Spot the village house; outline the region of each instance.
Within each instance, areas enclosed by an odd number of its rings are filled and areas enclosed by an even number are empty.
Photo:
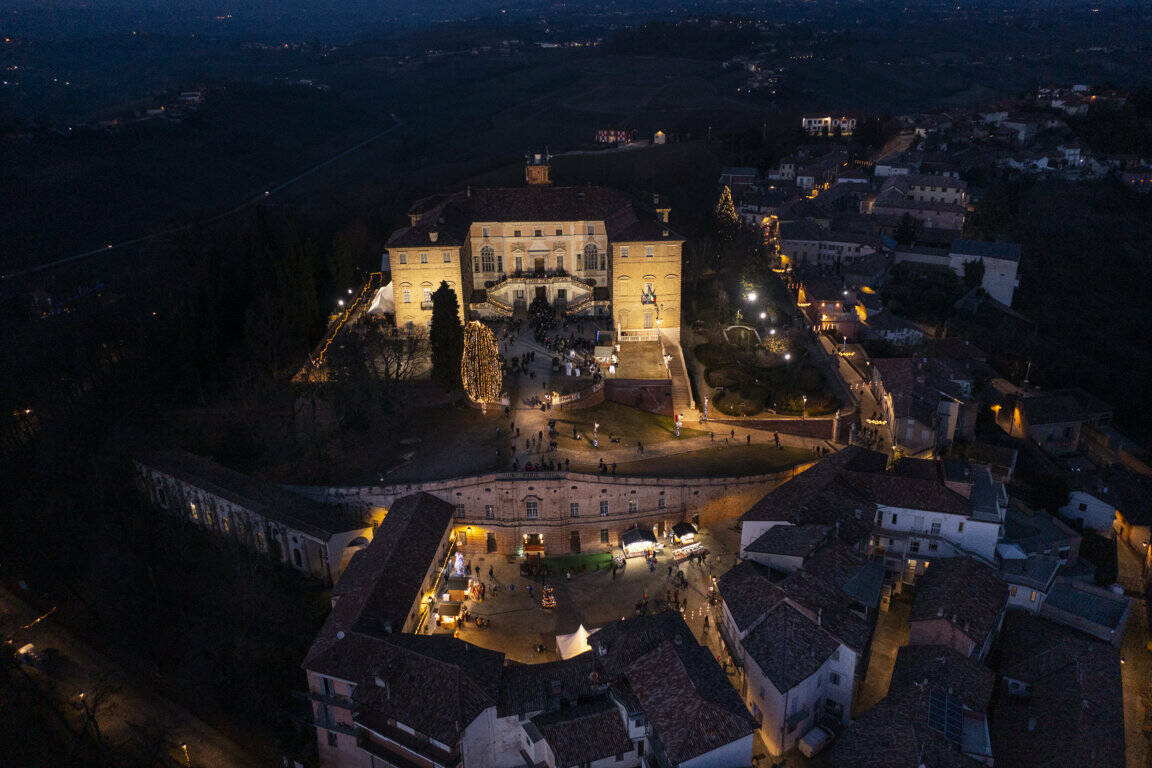
[[[1009,393],[1006,401],[993,404],[998,423],[1011,436],[1030,440],[1046,452],[1055,455],[1067,455],[1078,451],[1081,444],[1081,431],[1088,427],[1103,427],[1111,423],[1112,407],[1082,389],[1071,388],[1056,390]]]
[[[840,734],[827,755],[828,765],[858,768],[915,768],[920,765],[938,768],[970,768],[993,763],[993,752],[988,720],[988,710],[995,683],[995,676],[986,666],[946,645],[905,645],[898,650],[889,689],[883,699],[853,722]]]
[[[1007,614],[1002,631],[1000,672],[1001,698],[991,717],[991,739],[997,768],[1029,768],[1046,765],[1069,765],[1102,768],[1125,764],[1125,731],[1120,652],[1114,647],[1073,629],[1062,627],[1031,613],[1012,610]]]
[[[1007,605],[1008,589],[994,568],[969,557],[954,557],[934,560],[917,581],[915,596],[909,617],[909,645],[946,645],[966,657],[982,662],[990,650],[1002,623]]]
[[[933,455],[958,440],[973,437],[978,405],[975,390],[979,375],[978,366],[968,361],[960,361],[939,357],[918,356],[897,358],[876,358],[871,360],[872,379],[871,386],[877,401],[883,408],[883,417],[889,424],[893,441],[899,451],[908,456]]]
[[[589,637],[590,649],[557,663],[506,667],[503,654],[474,646],[445,634],[425,634],[456,565],[452,526],[453,506],[423,492],[396,500],[381,524],[377,538],[353,559],[333,593],[333,609],[304,660],[321,764],[330,767],[381,765],[506,768],[527,764],[556,768],[619,766],[633,768],[649,763],[688,768],[741,768],[751,763],[754,722],[710,652],[697,644],[680,614],[670,612],[614,622]]]
[[[814,533],[805,526],[782,525],[769,530],[746,550],[750,559],[734,567],[720,578],[716,586],[722,601],[716,623],[737,671],[737,684],[759,725],[760,737],[775,756],[787,751],[814,726],[827,719],[848,723],[856,689],[866,667],[866,658],[884,578],[882,565],[839,538],[836,527]],[[786,576],[760,564],[775,555],[799,561],[800,565]],[[779,533],[797,534],[780,538]],[[812,543],[822,539],[823,547]]]

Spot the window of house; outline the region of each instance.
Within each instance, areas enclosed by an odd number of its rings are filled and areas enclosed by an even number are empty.
[[[1010,587],[1010,596],[1014,597],[1017,596],[1018,588],[1017,586],[1013,585],[1011,586]]]
[[[534,519],[538,518],[538,501],[534,499],[530,499],[526,501],[526,517],[529,519]]]
[[[1037,591],[1033,590],[1030,597],[1030,602],[1036,602],[1038,594]]]
[[[621,258],[628,258],[629,254],[629,246],[620,246],[620,254]]]
[[[428,255],[426,252],[422,252],[421,254],[420,252],[420,263],[425,264],[429,263],[428,262]]]
[[[600,539],[601,543],[606,544],[610,543],[609,533],[609,529],[601,529],[600,534]]]
[[[494,251],[491,246],[483,246],[481,250],[481,259],[480,259],[482,271],[487,272],[491,272],[495,270],[495,264]]]
[[[1080,503],[1078,506],[1079,511],[1086,511],[1087,509],[1087,504],[1085,503]]]
[[[502,253],[496,255],[496,270],[499,272],[503,272],[503,257]]]
[[[964,523],[963,521],[959,521],[957,531],[961,534],[964,530]]]
[[[897,524],[898,516],[896,513],[893,513],[891,517],[891,522],[892,526]]]
[[[338,747],[338,737],[336,733],[332,731],[327,731],[327,743],[329,747]]]
[[[605,500],[606,501],[600,501],[599,507],[601,516],[607,516],[609,513],[609,502]]]
[[[331,696],[335,693],[332,685],[332,681],[326,677],[321,677],[321,683],[322,691],[324,695]]]
[[[664,509],[666,506],[666,501],[664,497],[659,497],[658,500],[658,509]]]
[[[938,551],[938,541],[930,541],[928,548],[930,552],[934,552]]]
[[[494,519],[494,505],[489,504],[484,506],[485,519]]]
[[[911,540],[909,544],[909,552],[912,554],[918,554],[920,547],[920,542],[917,540]]]
[[[628,510],[631,514],[638,511],[638,503],[636,499],[629,499],[628,504]]]
[[[451,252],[445,250],[442,255],[444,263],[451,263]]]
[[[407,264],[407,254],[402,252],[398,254],[398,264]]]
[[[458,519],[464,519],[466,514],[465,511],[465,507],[462,505],[456,505],[454,510],[455,518]]]
[[[831,684],[837,686],[841,685],[841,676],[835,672],[831,672],[829,679]]]
[[[941,526],[942,524],[940,520],[933,520],[931,523],[930,530],[931,534],[935,536],[939,536],[941,532]]]
[[[579,516],[579,502],[570,502],[570,517],[575,518]]]
[[[654,246],[649,245],[645,247],[645,257],[654,257]]]

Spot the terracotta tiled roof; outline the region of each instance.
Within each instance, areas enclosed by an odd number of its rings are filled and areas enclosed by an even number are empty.
[[[678,646],[669,639],[628,667],[626,675],[630,687],[648,718],[668,759],[675,764],[686,762],[752,734],[755,724],[744,705],[709,651],[695,644]]]
[[[402,632],[410,611],[418,599],[426,575],[454,514],[454,506],[426,493],[418,493],[398,499],[378,527],[371,543],[353,557],[333,591],[334,606],[307,656],[305,666],[310,669],[314,658],[354,630],[379,635]]]
[[[993,748],[997,768],[1053,768],[1072,765],[1092,768],[1125,765],[1125,729],[1120,654],[1115,647],[1027,612],[1009,611],[1002,635],[1002,676],[1014,678],[1031,686],[1030,697],[1005,696],[990,719]]]
[[[839,647],[840,642],[808,615],[800,610],[788,599],[777,604],[740,643],[748,657],[758,665],[765,675],[779,691],[786,692],[816,673],[824,663]]]
[[[594,654],[587,652],[570,659],[542,664],[512,665],[505,668],[501,682],[499,712],[501,716],[516,714],[529,715],[586,697],[606,685],[607,680],[600,676]]]
[[[930,725],[928,718],[929,706],[933,693],[949,692],[956,697],[978,717],[985,715],[995,676],[987,668],[944,646],[904,646],[899,651],[891,683],[886,697],[874,707],[855,719],[833,744],[827,755],[828,765],[858,768],[976,768],[985,764],[965,755],[958,744]]]
[[[561,710],[532,718],[533,722],[547,741],[555,756],[558,768],[582,765],[632,750],[634,746],[624,725],[623,715],[617,705],[605,696],[600,699],[583,703],[573,708]]]
[[[785,596],[784,591],[771,580],[769,568],[749,560],[745,560],[721,575],[717,581],[717,588],[720,595],[740,632],[748,631],[759,619],[775,607]]]
[[[824,459],[775,489],[755,504],[741,517],[741,521],[786,521],[794,524],[809,523],[835,523],[843,517],[846,510],[862,507],[862,517],[870,523],[874,510],[869,514],[868,501],[853,488],[840,481],[842,472],[848,468],[864,471],[882,472],[888,459],[882,454],[855,447],[849,447]]]
[[[1007,602],[1007,586],[999,577],[996,570],[968,557],[935,558],[916,584],[916,594],[909,617],[909,622],[943,619],[951,623],[979,647],[996,628],[998,619]]]

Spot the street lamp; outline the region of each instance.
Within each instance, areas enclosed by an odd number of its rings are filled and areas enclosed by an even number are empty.
[[[761,312],[759,315],[760,319],[762,320],[766,319],[766,312]]]
[[[777,329],[773,328],[769,330],[769,334],[772,336],[776,335],[776,330]]]
[[[343,299],[339,299],[337,303],[338,303],[338,306],[343,307],[345,303]]]
[[[757,300],[757,292],[749,292],[747,295],[747,301],[752,302]]]

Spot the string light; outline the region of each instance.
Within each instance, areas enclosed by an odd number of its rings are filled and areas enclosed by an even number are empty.
[[[493,402],[499,399],[502,391],[502,379],[498,345],[495,337],[491,330],[481,322],[472,320],[464,328],[464,347],[461,364],[461,378],[466,393],[473,401],[482,403]]]

